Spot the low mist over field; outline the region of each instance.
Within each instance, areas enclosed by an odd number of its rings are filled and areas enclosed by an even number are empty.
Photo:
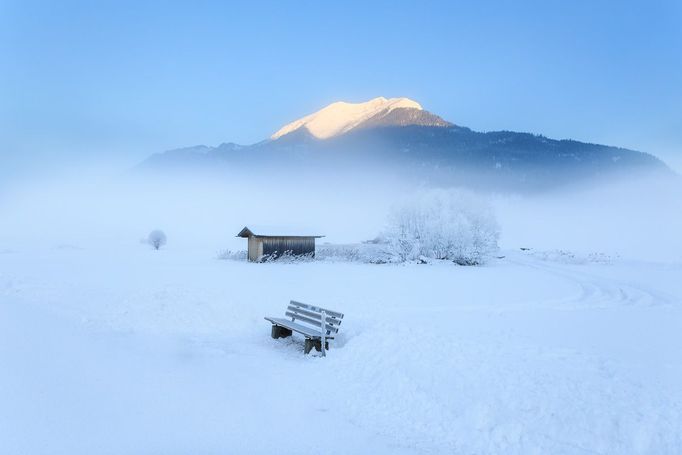
[[[401,181],[394,176],[358,172],[355,179],[323,170],[300,178],[262,172],[216,175],[163,175],[134,171],[108,172],[99,177],[89,167],[89,172],[54,175],[24,182],[6,189],[0,205],[3,215],[1,248],[51,248],[65,244],[94,249],[136,243],[151,229],[163,228],[169,236],[169,247],[200,247],[210,249],[245,249],[245,241],[234,237],[245,224],[291,225],[325,234],[324,243],[357,243],[375,238],[385,228],[389,211],[416,193],[427,191],[431,188],[472,190],[453,185],[447,186]],[[502,248],[565,249],[584,252],[602,252],[640,259],[680,260],[682,254],[682,187],[676,178],[659,179],[638,176],[634,178],[578,185],[537,194],[505,194],[489,191],[476,193],[492,205],[500,226]]]

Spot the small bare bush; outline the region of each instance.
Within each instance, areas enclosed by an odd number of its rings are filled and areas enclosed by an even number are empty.
[[[294,254],[292,250],[287,250],[281,253],[275,252],[271,254],[261,256],[259,259],[260,262],[268,262],[289,263],[295,263],[308,262],[313,261],[315,257],[314,253],[300,254]]]
[[[365,263],[382,264],[390,262],[394,262],[391,254],[386,249],[386,245],[379,243],[363,243],[359,244],[330,244],[322,245],[317,248],[316,257],[317,260],[333,262],[354,262]]]
[[[217,253],[216,258],[222,260],[228,260],[243,261],[247,259],[247,250],[232,251],[226,248],[226,250],[222,250]]]
[[[165,233],[160,230],[154,230],[149,233],[147,240],[147,243],[151,245],[155,250],[159,250],[161,246],[163,246],[167,243],[167,239]]]

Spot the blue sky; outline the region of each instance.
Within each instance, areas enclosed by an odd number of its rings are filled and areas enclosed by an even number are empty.
[[[378,96],[408,96],[451,122],[478,130],[514,130],[628,147],[656,154],[682,172],[682,7],[680,1],[467,2],[267,2],[41,2],[0,0],[0,161],[5,167],[51,157],[62,162],[116,158],[132,163],[152,153],[181,146],[227,142],[252,143],[265,138],[283,124],[336,100],[361,101]]]

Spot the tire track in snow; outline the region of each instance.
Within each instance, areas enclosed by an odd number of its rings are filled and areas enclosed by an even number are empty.
[[[529,257],[508,259],[510,262],[520,266],[529,267],[566,280],[575,284],[580,288],[580,294],[576,297],[561,298],[553,303],[565,308],[570,305],[570,309],[583,308],[606,308],[616,306],[671,306],[679,303],[679,299],[669,294],[643,286],[593,274],[583,270],[573,270],[569,267],[586,267],[568,265],[563,267],[558,263],[550,263]]]

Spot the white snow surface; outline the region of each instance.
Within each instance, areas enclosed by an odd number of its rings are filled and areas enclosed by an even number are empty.
[[[273,140],[302,128],[306,128],[314,137],[321,139],[329,138],[347,132],[367,120],[382,112],[387,113],[396,108],[412,108],[422,110],[421,105],[415,101],[403,97],[399,98],[392,98],[378,97],[366,102],[359,103],[335,102],[314,113],[294,121],[284,126],[271,136]]]
[[[26,246],[0,250],[0,454],[243,453],[281,453],[654,454],[682,454],[682,337],[682,264],[631,261],[569,263],[518,249],[501,252],[506,257],[484,267],[459,267],[448,263],[393,265],[318,262],[258,264],[216,260],[212,249],[184,248],[171,243],[159,252],[134,242],[114,245]],[[289,298],[345,312],[340,334],[326,358],[303,355],[302,338],[270,339],[270,325],[262,317],[282,315]]]

